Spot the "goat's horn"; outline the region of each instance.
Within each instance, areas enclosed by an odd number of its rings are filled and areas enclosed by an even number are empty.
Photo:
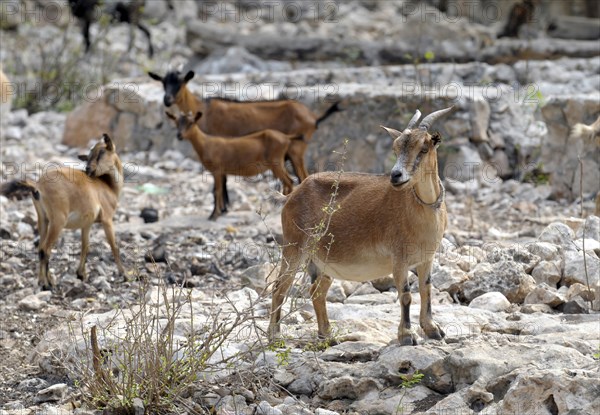
[[[436,111],[430,114],[423,119],[419,125],[419,128],[424,130],[428,130],[431,125],[441,117],[445,115],[449,112],[454,108],[452,105],[451,107],[441,110]]]
[[[409,122],[407,127],[405,128],[409,129],[412,129],[416,124],[421,116],[421,112],[417,109],[415,113]]]

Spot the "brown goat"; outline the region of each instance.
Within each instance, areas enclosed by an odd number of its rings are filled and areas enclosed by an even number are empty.
[[[202,116],[200,111],[194,117],[182,115],[178,119],[173,115],[167,112],[167,116],[177,123],[179,141],[185,139],[191,142],[204,167],[211,172],[214,178],[214,209],[210,217],[211,220],[216,220],[224,210],[225,204],[223,189],[223,185],[226,175],[253,176],[271,170],[275,176],[282,181],[284,195],[292,191],[293,182],[285,170],[285,154],[291,142],[295,139],[301,139],[301,137],[288,135],[275,130],[264,130],[240,137],[234,138],[224,138],[205,134],[197,124]]]
[[[333,278],[355,281],[370,281],[393,273],[401,304],[401,321],[398,331],[398,339],[402,345],[416,344],[416,336],[411,330],[409,310],[411,295],[407,277],[410,267],[416,266],[421,298],[420,324],[427,336],[434,339],[441,339],[445,334],[432,318],[430,292],[431,287],[430,274],[433,258],[447,226],[447,217],[444,199],[445,191],[438,176],[437,149],[441,139],[438,134],[430,134],[427,129],[437,119],[452,110],[448,108],[433,113],[423,119],[418,128],[414,128],[420,116],[420,111],[416,112],[406,129],[402,132],[384,127],[394,140],[393,147],[397,159],[390,176],[355,173],[328,172],[311,175],[288,196],[281,214],[283,233],[283,256],[281,270],[274,286],[269,333],[271,340],[279,334],[282,304],[298,270],[308,261],[313,284],[310,291],[317,319],[319,337],[329,337],[330,327],[326,307],[326,296]],[[328,208],[333,197],[335,206],[333,213]]]
[[[116,210],[119,195],[123,186],[123,167],[112,142],[108,135],[104,134],[103,139],[94,146],[88,155],[79,156],[81,160],[87,161],[86,172],[67,167],[58,168],[50,171],[35,182],[28,180],[15,180],[4,184],[0,191],[4,196],[11,196],[24,192],[31,193],[38,218],[38,230],[40,238],[39,249],[40,264],[38,278],[38,283],[45,291],[56,285],[55,278],[49,274],[49,259],[51,251],[63,229],[81,229],[82,248],[79,266],[77,270],[77,277],[82,280],[87,280],[85,264],[89,246],[89,234],[93,223],[101,222],[120,274],[124,274],[124,269],[120,259],[118,247],[115,240],[112,218]]]
[[[340,110],[337,102],[328,108],[323,115],[318,116],[313,113],[303,104],[294,100],[261,101],[241,102],[218,98],[202,101],[195,97],[187,87],[187,83],[194,77],[194,71],[189,71],[184,75],[178,71],[170,71],[163,77],[149,71],[149,75],[152,79],[162,82],[165,90],[164,101],[165,106],[169,107],[174,104],[184,113],[193,113],[202,112],[207,116],[201,119],[200,127],[205,133],[227,137],[239,137],[262,130],[269,129],[277,130],[293,136],[302,136],[304,140],[294,140],[290,146],[286,154],[293,166],[296,175],[300,181],[304,180],[308,175],[304,162],[304,156],[307,146],[319,124],[332,114]]]

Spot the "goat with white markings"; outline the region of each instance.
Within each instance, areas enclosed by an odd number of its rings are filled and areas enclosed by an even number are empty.
[[[390,176],[369,174],[329,172],[309,176],[287,197],[281,214],[283,233],[283,258],[280,272],[274,286],[269,331],[272,340],[280,333],[281,307],[298,270],[309,261],[308,270],[312,277],[311,296],[317,318],[319,338],[330,336],[330,327],[326,307],[326,296],[333,278],[355,281],[370,281],[392,273],[398,290],[401,307],[401,320],[398,331],[398,339],[402,345],[416,344],[416,337],[411,328],[409,310],[411,295],[408,280],[409,269],[416,265],[421,299],[420,325],[429,338],[441,339],[445,334],[432,318],[430,293],[431,287],[430,272],[434,255],[442,239],[447,223],[444,188],[438,176],[437,149],[441,139],[438,133],[431,134],[428,130],[432,123],[453,109],[449,108],[435,112],[424,118],[416,129],[420,114],[418,110],[403,132],[384,127],[392,137],[396,161]],[[327,208],[335,191],[335,210],[332,214]],[[319,224],[327,224],[316,238],[313,230],[322,228]]]
[[[76,276],[83,281],[87,280],[85,266],[89,245],[89,235],[93,223],[101,222],[120,274],[125,274],[121,261],[113,227],[113,219],[124,180],[122,164],[115,150],[114,144],[108,135],[104,134],[103,139],[92,148],[88,155],[79,156],[81,160],[87,161],[85,172],[68,167],[63,167],[48,171],[36,182],[28,180],[13,180],[2,185],[0,193],[8,197],[26,193],[32,195],[38,219],[38,229],[40,240],[38,249],[40,262],[38,278],[38,283],[44,290],[51,289],[56,283],[55,278],[49,274],[49,259],[51,251],[64,228],[73,229],[81,229],[81,239],[82,245],[80,261]]]
[[[197,124],[202,116],[200,111],[193,117],[182,114],[178,119],[168,111],[166,115],[176,123],[178,131],[177,136],[179,140],[187,139],[191,143],[204,167],[211,172],[214,178],[214,209],[209,218],[214,221],[224,210],[225,204],[224,185],[226,175],[233,175],[249,177],[271,170],[275,176],[282,181],[284,194],[289,194],[292,190],[293,183],[285,168],[285,154],[292,141],[302,139],[302,135],[296,136],[288,135],[276,130],[265,130],[235,138],[226,138],[205,134]]]

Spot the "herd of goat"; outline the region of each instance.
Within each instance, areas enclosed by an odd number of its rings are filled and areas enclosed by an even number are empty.
[[[421,299],[420,325],[430,338],[441,339],[445,334],[432,319],[430,294],[431,282],[429,275],[434,255],[446,229],[445,190],[438,175],[437,148],[441,139],[438,133],[429,133],[430,126],[453,108],[436,111],[420,120],[422,114],[418,110],[403,131],[383,127],[392,138],[396,162],[389,176],[346,172],[336,172],[308,175],[304,163],[304,153],[308,143],[320,123],[340,109],[336,101],[319,117],[294,99],[260,102],[241,102],[218,99],[203,101],[193,96],[186,85],[194,74],[171,71],[163,77],[150,73],[151,77],[164,83],[164,106],[176,105],[183,114],[178,117],[166,112],[176,126],[178,139],[190,140],[204,166],[214,177],[214,209],[209,219],[215,219],[227,209],[226,174],[252,176],[270,169],[283,183],[284,196],[271,198],[282,205],[283,245],[282,268],[273,288],[273,303],[269,333],[273,338],[278,333],[283,301],[297,272],[306,264],[312,279],[311,296],[317,317],[319,337],[327,337],[330,331],[325,299],[333,278],[361,281],[368,281],[393,273],[400,294],[402,319],[397,334],[402,344],[416,344],[416,337],[410,326],[409,309],[411,298],[408,282],[409,268],[416,266],[419,279]],[[79,157],[86,162],[85,172],[64,166],[35,180],[21,179],[2,183],[0,193],[5,196],[31,196],[38,217],[39,261],[38,284],[44,289],[52,289],[57,283],[49,271],[49,259],[53,248],[64,228],[81,230],[81,255],[76,277],[87,281],[85,265],[88,251],[90,230],[94,223],[101,222],[121,276],[125,273],[114,234],[113,217],[124,182],[123,167],[111,138],[105,133],[87,154]],[[300,184],[292,190],[293,183],[285,168],[285,157],[290,159]],[[335,209],[326,208],[335,194]],[[245,121],[227,122],[228,118]]]
[[[368,281],[392,274],[398,291],[401,309],[398,339],[402,345],[415,345],[418,337],[411,328],[410,313],[411,295],[408,280],[409,270],[414,266],[418,275],[420,298],[420,325],[427,338],[442,339],[445,333],[432,318],[430,272],[434,255],[438,248],[447,225],[444,187],[438,173],[437,149],[441,140],[440,135],[430,131],[432,124],[452,111],[452,107],[436,111],[422,118],[418,109],[403,131],[383,127],[392,138],[396,161],[389,175],[379,175],[349,172],[326,172],[309,175],[304,163],[305,152],[319,124],[341,109],[337,101],[318,116],[300,102],[288,99],[272,101],[242,102],[219,98],[204,100],[197,98],[186,86],[195,73],[172,70],[161,76],[149,71],[149,77],[163,84],[165,108],[176,106],[182,115],[178,117],[167,111],[166,116],[174,122],[178,139],[190,141],[204,167],[214,176],[214,207],[209,219],[215,220],[228,210],[227,175],[254,176],[269,170],[283,183],[283,194],[270,197],[274,203],[283,206],[281,216],[283,235],[281,269],[273,287],[269,332],[271,340],[279,334],[282,306],[298,271],[305,270],[310,274],[312,283],[310,293],[317,320],[319,337],[329,337],[330,329],[326,306],[327,292],[334,278],[355,281]],[[79,156],[87,164],[84,171],[66,167],[60,168],[36,180],[15,180],[3,183],[0,192],[3,196],[31,196],[38,217],[39,255],[38,285],[44,289],[51,289],[58,283],[48,269],[51,252],[64,228],[81,230],[81,255],[76,277],[87,281],[86,264],[90,231],[93,223],[101,223],[120,274],[125,274],[114,232],[113,219],[124,183],[123,166],[110,135],[104,134],[87,155]],[[117,2],[111,14],[114,18],[140,28],[148,37],[150,56],[154,53],[149,32],[138,20],[143,0],[135,0],[125,3]],[[100,4],[99,0],[68,0],[73,14],[81,20],[86,49],[90,48],[89,26],[96,16],[90,11]],[[600,118],[590,126],[578,124],[572,129],[572,135],[600,139]],[[300,184],[293,189],[293,181],[285,167],[286,159],[290,162]],[[600,193],[596,199],[596,214],[600,214]]]

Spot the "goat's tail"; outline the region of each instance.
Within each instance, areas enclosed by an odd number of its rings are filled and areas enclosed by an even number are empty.
[[[336,102],[330,107],[325,111],[325,113],[318,118],[315,123],[315,127],[318,128],[319,124],[323,121],[325,120],[331,115],[336,112],[340,112],[344,110],[340,108],[339,107],[340,100]]]
[[[267,199],[273,206],[278,208],[282,206],[287,202],[288,196],[284,195],[279,192],[272,190],[270,190],[267,195]]]
[[[36,183],[28,180],[12,180],[12,181],[4,183],[0,186],[0,194],[4,196],[9,198],[13,197],[18,199],[22,199],[29,196],[31,194],[37,201],[39,198],[39,191],[36,185]]]

